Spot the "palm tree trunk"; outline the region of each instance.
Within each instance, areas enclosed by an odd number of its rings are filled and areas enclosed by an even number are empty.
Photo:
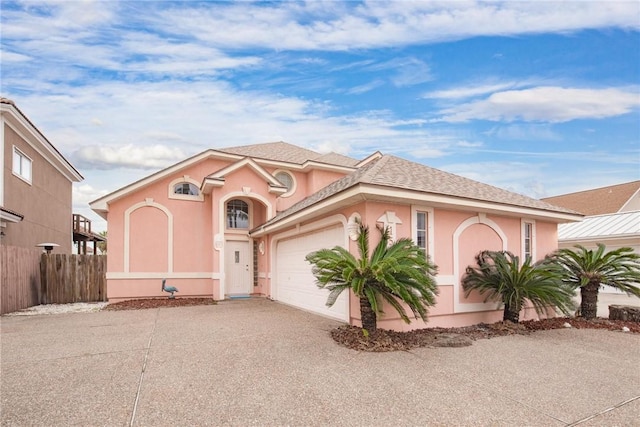
[[[503,321],[509,321],[515,323],[519,323],[519,319],[520,309],[518,308],[511,308],[510,305],[505,303],[505,306],[503,316]]]
[[[598,293],[600,284],[595,282],[590,282],[585,286],[581,288],[581,316],[587,320],[596,319],[597,313]]]
[[[362,328],[368,331],[369,333],[377,331],[377,319],[376,314],[372,308],[370,303],[366,296],[360,296],[360,309],[362,325]]]

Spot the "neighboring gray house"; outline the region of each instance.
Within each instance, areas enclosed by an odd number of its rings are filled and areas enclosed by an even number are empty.
[[[74,182],[79,182],[84,178],[72,165],[34,125],[12,100],[0,97],[0,152],[3,168],[0,177],[0,244],[10,246],[33,248],[39,243],[50,242],[60,245],[54,252],[71,253],[73,240],[72,223],[72,186]]]

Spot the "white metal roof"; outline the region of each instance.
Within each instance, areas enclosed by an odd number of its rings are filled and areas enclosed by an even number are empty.
[[[637,236],[640,240],[640,211],[633,211],[619,213],[586,217],[580,222],[561,224],[558,227],[558,241],[577,240],[599,238],[607,238],[628,237]]]

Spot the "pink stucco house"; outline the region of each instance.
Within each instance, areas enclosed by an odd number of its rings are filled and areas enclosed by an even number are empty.
[[[373,228],[378,224],[389,226],[394,237],[410,237],[421,246],[439,267],[437,279],[440,291],[437,305],[430,310],[429,326],[456,326],[502,319],[495,303],[485,303],[477,296],[464,297],[460,284],[461,275],[480,250],[507,250],[538,259],[557,248],[557,224],[580,220],[582,216],[572,211],[393,156],[376,153],[360,161],[334,153],[322,154],[282,142],[277,142],[205,151],[92,202],[90,207],[108,221],[109,250],[107,279],[109,301],[161,296],[161,278],[180,289],[178,296],[208,296],[218,300],[247,295],[262,296],[353,324],[359,324],[359,304],[353,295],[343,294],[332,308],[324,306],[328,291],[318,289],[305,256],[313,250],[340,245],[356,252],[353,232],[356,217]],[[379,322],[379,327],[401,329],[425,327],[420,320],[404,326],[390,309]]]

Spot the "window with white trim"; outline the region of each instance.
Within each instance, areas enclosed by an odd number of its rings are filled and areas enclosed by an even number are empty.
[[[433,233],[434,221],[434,212],[433,208],[426,206],[419,206],[415,205],[411,207],[412,217],[412,239],[417,246],[423,249],[426,255],[430,257],[433,262],[434,255],[434,237]]]
[[[522,239],[522,246],[521,250],[523,261],[528,257],[535,261],[536,260],[535,241],[535,221],[531,220],[522,220],[521,224],[522,234],[521,241]]]
[[[226,221],[227,228],[232,229],[249,229],[249,206],[244,200],[234,199],[227,202],[226,216],[227,222]]]
[[[22,152],[18,148],[14,146],[13,149],[13,173],[31,184],[32,178],[32,160]]]
[[[296,187],[296,183],[295,179],[293,175],[287,171],[281,170],[275,171],[274,177],[287,188],[287,192],[281,195],[283,197],[287,197],[291,195],[295,192]]]
[[[184,175],[176,178],[169,183],[168,188],[168,198],[172,199],[190,201],[204,201],[204,195],[200,190],[200,183],[188,175]]]
[[[416,211],[416,245],[421,248],[427,253],[427,213],[422,211]]]
[[[193,196],[198,196],[199,194],[199,188],[195,185],[192,183],[186,182],[182,182],[175,185],[174,186],[174,194],[186,195]]]

